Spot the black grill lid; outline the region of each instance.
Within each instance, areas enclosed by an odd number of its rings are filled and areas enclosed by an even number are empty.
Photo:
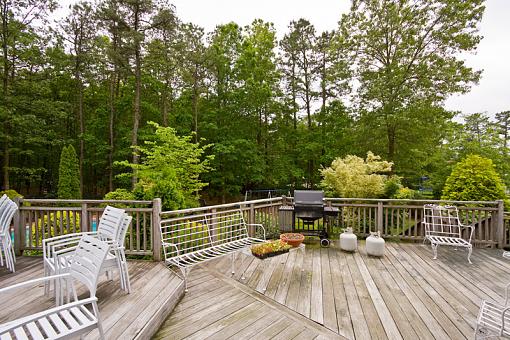
[[[318,205],[322,206],[323,205],[324,193],[323,191],[305,190],[295,190],[294,193],[294,204],[297,205]]]

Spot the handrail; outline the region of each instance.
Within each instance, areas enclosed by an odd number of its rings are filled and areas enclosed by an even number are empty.
[[[283,197],[274,197],[276,198],[261,199],[249,201],[246,201],[231,203],[202,207],[184,209],[169,211],[162,211],[160,215],[188,214],[192,213],[201,212],[205,210],[217,209],[234,208],[241,206],[247,206],[260,203],[264,203],[281,201]]]

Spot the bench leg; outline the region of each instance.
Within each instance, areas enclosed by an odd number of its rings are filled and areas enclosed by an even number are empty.
[[[472,263],[470,259],[472,252],[472,247],[471,245],[468,249],[468,261],[471,265]]]
[[[187,276],[189,271],[188,268],[180,268],[181,272],[183,276],[185,287],[185,292],[188,292],[187,281]]]
[[[437,252],[438,244],[434,243],[431,243],[431,245],[434,257],[433,258],[433,259],[437,259]]]

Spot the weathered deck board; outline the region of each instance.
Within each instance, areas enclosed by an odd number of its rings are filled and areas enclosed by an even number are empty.
[[[113,281],[109,281],[103,276],[100,280],[96,294],[104,331],[107,339],[146,339],[151,337],[165,320],[184,293],[184,286],[182,280],[180,279],[161,264],[143,261],[130,261],[128,265],[130,276],[132,293],[128,294],[120,289],[117,273]],[[54,307],[54,299],[44,295],[44,286],[40,284],[28,289],[20,289],[5,295],[6,299],[2,298],[0,304],[0,323],[2,323],[49,308]],[[16,273],[7,272],[4,267],[0,268],[0,287],[4,287],[14,284],[43,276],[42,257],[18,257],[16,265]],[[94,330],[84,337],[88,339],[98,339],[98,331]],[[84,287],[78,287],[78,292],[81,297],[89,296]]]
[[[233,278],[225,275],[223,269],[217,273],[215,265],[206,264],[193,270],[197,272],[208,272],[210,284],[215,285],[220,281],[222,287],[227,287],[227,289],[218,288],[214,293],[207,290],[207,286],[192,284],[195,278],[191,275],[189,290],[183,298],[180,304],[165,322],[154,338],[159,339],[224,339],[228,338],[237,339],[245,338],[258,339],[267,339],[276,338],[287,339],[296,331],[289,329],[291,325],[298,325],[300,330],[310,335],[312,339],[321,335],[329,339],[342,339],[342,337],[293,311],[281,305],[250,287],[245,283],[240,283]],[[272,261],[267,261],[267,266],[263,266],[259,271],[263,268],[271,269],[269,265]],[[255,276],[257,269],[255,265],[251,269]],[[202,289],[207,291],[201,294]]]
[[[304,338],[319,337],[313,330],[293,328],[282,316],[281,311],[292,310],[322,325],[328,330],[350,339],[461,339],[472,338],[477,314],[481,300],[485,298],[502,300],[504,293],[503,288],[510,274],[510,263],[501,257],[501,251],[492,249],[475,249],[472,256],[473,266],[467,262],[465,252],[448,247],[441,247],[438,260],[433,260],[430,245],[399,243],[387,243],[386,257],[376,258],[367,256],[364,249],[364,242],[360,242],[359,251],[355,253],[346,253],[333,246],[328,249],[322,249],[308,244],[304,256],[298,251],[263,261],[246,256],[242,267],[240,257],[236,261],[236,275],[230,276],[230,259],[214,260],[208,268],[229,280],[236,281],[254,292],[274,301],[280,308],[269,313],[262,307],[255,312],[242,315],[242,320],[250,324],[245,327],[224,324],[219,319],[213,327],[221,326],[231,338],[249,337]],[[195,295],[196,302],[209,299],[213,302],[226,292],[219,289],[216,297],[212,290],[202,294],[205,299],[200,299],[200,295]],[[214,339],[222,339],[220,330],[213,335]],[[189,306],[186,296],[182,306]],[[179,305],[174,313],[179,313]],[[164,327],[172,327],[170,322]],[[215,280],[210,285],[216,286]]]

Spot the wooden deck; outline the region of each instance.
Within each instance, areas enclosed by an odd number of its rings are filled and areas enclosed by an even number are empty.
[[[236,275],[230,276],[230,257],[226,256],[191,271],[190,288],[155,337],[159,339],[169,338],[214,339],[270,338],[289,339],[337,338],[362,339],[472,339],[478,310],[482,299],[504,299],[504,287],[510,280],[510,263],[501,256],[502,251],[494,249],[475,249],[472,257],[473,265],[468,264],[465,250],[448,247],[439,247],[437,260],[433,260],[430,245],[387,243],[386,256],[381,259],[367,256],[364,251],[364,244],[360,242],[359,252],[350,254],[333,247],[326,249],[308,245],[304,256],[298,251],[261,261],[252,257],[245,257],[242,267],[240,260],[236,261]]]
[[[106,339],[148,339],[154,334],[182,296],[184,292],[183,282],[160,263],[141,261],[130,261],[128,264],[131,281],[132,293],[128,294],[121,290],[117,275],[112,282],[103,277],[99,284],[97,293],[99,309]],[[0,298],[0,323],[50,308],[54,306],[54,299],[44,296],[44,285],[39,285],[29,288],[16,290]],[[43,276],[42,257],[19,257],[16,264],[16,273],[10,273],[4,267],[0,267],[0,288],[39,277]],[[99,333],[95,330],[86,335],[85,339],[97,339]],[[79,287],[79,294],[87,298],[84,287]]]

